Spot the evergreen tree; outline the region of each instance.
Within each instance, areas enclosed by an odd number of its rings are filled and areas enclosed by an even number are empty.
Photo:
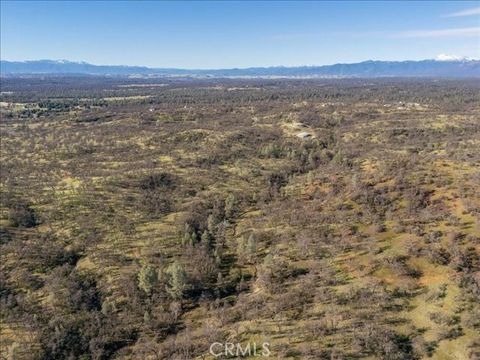
[[[235,215],[237,211],[237,201],[236,197],[232,194],[229,194],[225,200],[225,216],[229,219],[233,218]]]
[[[167,290],[169,294],[170,294],[172,298],[177,300],[182,298],[185,292],[188,288],[187,279],[186,273],[183,267],[179,262],[175,261],[175,262],[171,264],[168,268],[166,272],[168,276],[168,281]]]
[[[194,245],[196,241],[196,236],[195,232],[191,227],[190,225],[186,223],[184,227],[184,229],[182,239],[182,245],[186,246],[187,245]]]
[[[252,262],[254,256],[255,256],[257,247],[255,238],[254,237],[251,233],[247,240],[246,238],[242,236],[238,241],[237,246],[237,255],[240,261],[245,263],[246,262]]]
[[[250,234],[246,246],[246,256],[248,261],[252,262],[253,259],[256,253],[257,247],[257,242],[253,234]]]
[[[149,294],[151,293],[152,289],[158,281],[158,272],[153,266],[145,264],[142,267],[138,274],[138,287],[146,293]]]
[[[208,249],[210,249],[212,246],[212,238],[208,230],[205,230],[202,235],[201,238],[201,242],[204,247]]]
[[[215,233],[217,226],[220,222],[218,218],[213,214],[210,214],[207,219],[207,226],[208,230],[211,234],[215,234]]]

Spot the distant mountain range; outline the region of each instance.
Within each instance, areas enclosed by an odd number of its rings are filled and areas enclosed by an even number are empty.
[[[73,62],[65,60],[6,61],[0,60],[0,72],[2,76],[12,76],[24,74],[75,74],[113,76],[150,76],[154,77],[167,76],[218,77],[330,77],[434,77],[459,77],[463,78],[480,77],[480,60],[464,60],[439,61],[435,60],[409,61],[366,61],[358,63],[326,65],[322,66],[276,67],[259,67],[205,70],[205,69],[150,68],[149,67],[133,66],[95,65],[83,62]]]

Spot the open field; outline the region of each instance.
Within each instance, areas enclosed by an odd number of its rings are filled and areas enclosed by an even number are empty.
[[[218,342],[269,344],[272,359],[408,359],[464,360],[480,358],[480,89],[479,81],[429,80],[240,80],[130,79],[91,77],[2,79],[0,135],[1,139],[0,276],[1,315],[0,340],[2,359],[212,359],[210,344]]]

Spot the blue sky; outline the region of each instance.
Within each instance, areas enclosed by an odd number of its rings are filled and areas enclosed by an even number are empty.
[[[106,2],[99,1],[49,2],[37,1],[29,2],[1,0],[1,59],[6,60],[63,59],[101,64],[145,65],[155,67],[202,68],[224,68],[229,67],[318,65],[342,62],[356,62],[370,59],[385,60],[421,59],[456,56],[480,57],[480,1],[444,1],[364,2],[356,1],[334,2],[215,1],[179,2],[132,1]]]

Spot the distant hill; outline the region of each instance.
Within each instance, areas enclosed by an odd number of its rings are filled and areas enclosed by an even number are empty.
[[[82,74],[112,76],[184,76],[207,77],[460,77],[464,78],[471,77],[480,77],[480,60],[465,60],[443,61],[433,60],[411,61],[367,61],[358,63],[317,66],[283,67],[260,67],[206,70],[200,69],[154,68],[134,66],[96,65],[83,62],[74,62],[63,60],[56,61],[52,60],[19,61],[9,61],[1,60],[0,65],[0,75],[39,74]]]

